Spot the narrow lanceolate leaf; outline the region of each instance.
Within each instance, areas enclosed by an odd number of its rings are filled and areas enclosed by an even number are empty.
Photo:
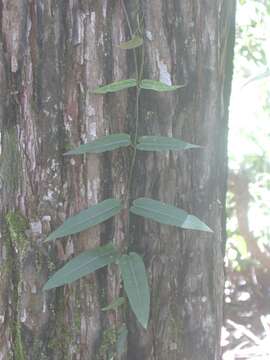
[[[121,306],[125,303],[125,299],[124,297],[120,297],[118,298],[110,304],[107,306],[103,308],[102,307],[102,311],[106,311],[113,310],[115,311]]]
[[[209,232],[213,231],[204,223],[196,217],[187,213],[183,210],[175,207],[171,205],[167,204],[148,198],[139,198],[134,201],[130,211],[135,214],[158,222],[164,224],[173,225],[185,229],[197,230]]]
[[[170,137],[158,136],[143,136],[138,139],[138,144],[136,145],[137,149],[145,151],[153,151],[174,150],[184,150],[194,148],[199,148],[200,146],[188,143],[175,138]]]
[[[65,155],[78,155],[86,153],[100,153],[113,150],[121,147],[125,147],[130,145],[131,143],[130,135],[122,133],[118,133],[120,134],[115,134],[109,135],[82,145],[64,154]]]
[[[144,263],[142,259],[138,254],[134,253],[130,253],[129,255],[124,255],[120,257],[119,263],[121,274],[123,279],[124,287],[125,291],[127,295],[132,309],[141,325],[146,329],[148,323],[150,307],[150,295],[147,277],[145,268]]]
[[[121,90],[129,88],[134,87],[138,84],[137,83],[135,79],[127,79],[125,80],[117,81],[104,86],[101,86],[97,88],[93,91],[93,93],[98,94],[104,94],[116,92]]]
[[[76,280],[84,276],[94,272],[99,269],[116,261],[118,256],[117,252],[111,243],[104,246],[97,248],[93,250],[83,252],[79,255],[71,260],[51,277],[44,286],[42,290],[47,290],[67,284],[71,283]]]
[[[117,353],[119,357],[124,353],[127,345],[127,340],[128,332],[127,328],[125,324],[123,324],[117,332],[117,338],[116,347]]]
[[[58,228],[52,233],[48,236],[47,241],[54,240],[58,238],[78,233],[91,227],[103,222],[108,219],[119,213],[122,207],[120,201],[113,199],[106,199],[106,200],[85,210],[84,210],[76,215],[69,218]]]
[[[140,88],[144,89],[151,90],[159,92],[168,92],[176,90],[185,86],[186,85],[168,85],[165,83],[158,81],[155,80],[143,79],[140,84]]]
[[[133,49],[139,47],[143,44],[143,40],[142,38],[138,36],[134,36],[131,40],[124,42],[123,42],[118,46],[122,49],[127,50]]]

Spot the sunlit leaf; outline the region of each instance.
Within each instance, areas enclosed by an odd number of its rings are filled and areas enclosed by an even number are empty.
[[[138,36],[134,36],[131,40],[124,42],[122,42],[119,46],[121,49],[128,50],[136,48],[142,45],[143,44],[143,40],[142,38]]]
[[[97,88],[93,91],[93,93],[98,94],[103,94],[116,92],[121,90],[129,88],[134,87],[137,85],[137,81],[134,79],[125,79],[127,80],[122,80],[114,82],[104,86],[101,86]]]
[[[138,139],[138,144],[136,145],[137,149],[145,151],[153,151],[174,150],[184,150],[194,148],[199,148],[200,146],[188,143],[175,138],[170,137],[158,136],[143,136]]]
[[[150,307],[150,295],[147,277],[145,268],[144,263],[142,259],[138,254],[134,253],[130,253],[129,255],[124,255],[120,257],[119,263],[125,291],[127,295],[132,309],[141,325],[146,329],[148,323]]]
[[[51,277],[44,286],[42,290],[47,290],[67,284],[71,283],[80,278],[84,276],[94,272],[99,269],[116,261],[118,255],[113,245],[111,243],[104,246],[96,248],[96,249],[83,252],[79,255],[71,260]]]
[[[69,218],[59,227],[52,233],[48,236],[47,241],[54,240],[58,238],[78,233],[91,227],[103,222],[108,219],[119,213],[122,207],[120,201],[113,199],[107,199],[102,202],[82,211],[76,215]]]
[[[120,297],[118,298],[110,304],[107,306],[103,308],[102,307],[102,311],[105,311],[116,310],[125,303],[125,299],[124,297]]]
[[[120,328],[117,333],[117,338],[116,347],[117,353],[119,357],[123,354],[126,348],[128,332],[127,328],[125,324],[123,324]]]
[[[102,138],[94,140],[86,144],[84,144],[64,154],[65,155],[78,155],[86,153],[100,153],[113,150],[121,147],[125,147],[130,145],[131,144],[131,140],[129,134],[120,133],[118,134],[114,134],[102,137]]]
[[[197,230],[209,232],[213,231],[204,223],[196,217],[187,213],[183,210],[175,207],[171,205],[167,204],[148,198],[139,198],[134,201],[130,211],[135,214],[158,222],[164,224],[173,225],[185,229]]]
[[[185,86],[186,85],[168,85],[165,83],[158,81],[155,80],[143,79],[140,84],[140,88],[144,89],[151,90],[159,92],[168,92],[176,90]]]

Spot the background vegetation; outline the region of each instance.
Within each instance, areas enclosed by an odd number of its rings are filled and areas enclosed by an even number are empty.
[[[228,200],[227,198],[228,216],[228,237],[226,257],[227,278],[225,292],[225,315],[226,319],[223,338],[224,354],[224,359],[265,359],[270,357],[269,343],[270,337],[270,279],[269,275],[270,265],[270,210],[269,206],[270,198],[270,89],[270,0],[238,0],[237,24],[233,87],[230,111]]]

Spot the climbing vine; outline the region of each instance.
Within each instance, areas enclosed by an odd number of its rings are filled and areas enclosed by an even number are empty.
[[[155,199],[144,197],[134,199],[130,198],[131,183],[134,177],[134,167],[138,151],[180,151],[188,149],[195,149],[200,147],[172,137],[143,135],[138,137],[138,129],[140,110],[140,99],[144,91],[165,92],[170,92],[179,90],[183,85],[168,85],[160,81],[144,78],[144,35],[141,16],[137,16],[136,30],[133,32],[123,0],[122,2],[123,8],[126,15],[131,39],[118,45],[124,51],[133,51],[136,78],[120,80],[97,88],[92,92],[97,96],[101,96],[135,87],[136,94],[135,103],[135,128],[133,133],[116,133],[105,136],[80,146],[67,152],[64,156],[79,156],[83,154],[97,154],[121,148],[128,148],[132,149],[126,197],[129,208],[128,227],[130,214],[152,220],[162,224],[172,225],[180,228],[211,232],[210,228],[195,216],[171,205],[163,203]],[[144,261],[140,254],[130,251],[129,245],[124,249],[117,249],[113,242],[83,252],[68,262],[48,280],[43,289],[47,290],[71,283],[76,280],[99,269],[114,263],[118,266],[122,279],[124,290],[130,305],[139,323],[146,329],[149,321],[150,307],[150,293]],[[47,237],[46,241],[50,241],[75,234],[101,223],[115,216],[121,212],[124,206],[118,199],[109,198],[69,218],[59,227]],[[122,296],[102,310],[116,309],[124,304],[124,299]],[[126,325],[119,333],[119,344],[127,335]]]

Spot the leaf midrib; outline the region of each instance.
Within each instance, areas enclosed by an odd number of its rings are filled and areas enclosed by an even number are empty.
[[[145,211],[149,211],[151,214],[151,212],[155,214],[157,214],[168,217],[169,218],[171,218],[177,220],[179,222],[185,223],[184,222],[188,216],[187,214],[185,218],[182,222],[175,214],[175,216],[170,214],[169,215],[163,212],[159,211],[155,209],[142,206],[137,205],[133,205],[133,208],[137,209],[135,208],[141,209]],[[177,211],[179,209],[174,210]],[[171,209],[173,210],[175,209]]]
[[[130,261],[128,264],[131,269],[132,276],[133,276],[136,287],[137,292],[137,296],[140,304],[141,304],[141,300],[140,295],[139,288],[137,280],[135,270],[134,272],[134,267],[130,265],[132,265]]]
[[[151,147],[158,146],[160,148],[178,148],[180,147],[185,148],[189,146],[181,143],[177,144],[176,143],[174,144],[168,142],[168,143],[149,142],[142,142],[138,144],[138,145],[142,147]]]
[[[112,249],[107,252],[107,253],[99,255],[98,253],[96,256],[86,263],[80,265],[76,268],[73,268],[75,269],[68,271],[70,272],[65,273],[65,275],[69,275],[73,273],[74,272],[78,271],[82,268],[87,266],[92,262],[99,258],[104,258],[102,257],[113,255],[115,254],[115,250],[113,249]],[[63,269],[64,271],[64,268]]]
[[[89,216],[88,218],[78,222],[75,224],[64,224],[61,226],[65,226],[66,229],[70,227],[73,227],[82,225],[83,223],[87,223],[88,221],[96,219],[101,216],[105,215],[110,212],[114,210],[117,210],[118,207],[120,211],[120,206],[118,205],[119,206],[112,207],[109,209],[104,210],[102,213],[96,215],[94,214]],[[76,215],[74,216],[80,216],[78,215],[80,214]],[[71,221],[73,220],[71,219],[70,219]],[[59,230],[60,232],[60,229]]]
[[[128,144],[131,142],[127,139],[123,140],[114,141],[109,143],[104,143],[102,144],[100,139],[100,143],[91,144],[91,143],[82,144],[81,146],[90,147],[90,146],[97,147],[97,148],[100,147],[107,147],[113,145],[124,144]],[[97,141],[99,141],[98,139]]]

